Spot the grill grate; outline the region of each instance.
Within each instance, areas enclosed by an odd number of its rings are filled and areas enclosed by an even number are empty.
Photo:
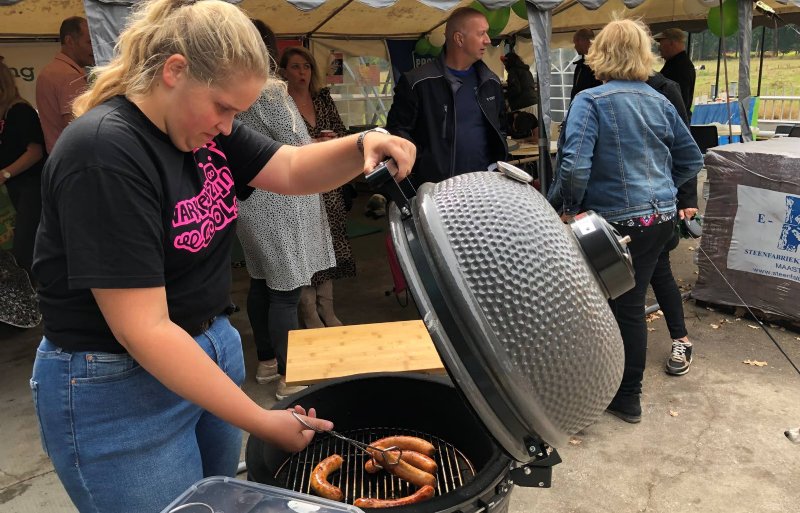
[[[295,454],[281,465],[276,474],[276,480],[284,487],[298,492],[311,494],[310,477],[313,470],[320,461],[333,454],[340,454],[344,459],[341,470],[329,477],[330,482],[342,490],[345,502],[352,504],[357,498],[364,497],[380,499],[394,499],[410,495],[415,492],[415,486],[384,471],[369,475],[363,468],[369,456],[337,438],[325,436],[317,439],[304,450]],[[448,493],[470,481],[475,475],[474,467],[464,454],[452,445],[437,437],[417,431],[391,428],[366,428],[341,433],[360,442],[368,443],[387,436],[402,435],[414,436],[427,440],[436,447],[436,453],[433,457],[438,466],[436,494],[440,495]]]

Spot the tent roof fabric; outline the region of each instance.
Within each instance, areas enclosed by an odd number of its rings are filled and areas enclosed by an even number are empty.
[[[471,5],[471,0],[305,0],[290,0],[312,10],[300,10],[288,0],[242,0],[236,3],[252,17],[266,21],[280,37],[309,35],[315,37],[384,39],[389,38],[416,38],[435,29],[441,30],[452,8]],[[707,10],[694,0],[645,0],[640,6],[628,9],[625,0],[609,0],[596,10],[588,10],[577,0],[562,0],[553,11],[553,34],[570,33],[582,27],[600,28],[610,20],[615,12],[622,12],[626,15],[642,16],[646,22],[660,27],[675,26],[696,30],[704,28]],[[46,1],[24,0],[8,5],[9,0],[0,0],[0,37],[52,37],[57,35],[61,20],[69,16],[84,15],[83,0],[52,0]],[[796,22],[800,19],[800,7],[782,4],[775,0],[765,1],[779,13]],[[528,22],[512,13],[503,34],[527,32]],[[481,0],[486,5],[510,5],[514,0]],[[756,13],[756,24],[762,16]],[[127,3],[121,0],[116,3]]]

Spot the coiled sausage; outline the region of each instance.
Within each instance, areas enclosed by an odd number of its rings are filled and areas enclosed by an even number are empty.
[[[333,485],[327,480],[329,476],[340,469],[344,460],[339,454],[333,454],[320,462],[314,469],[311,475],[311,488],[319,496],[336,501],[344,501],[344,495],[340,488]]]

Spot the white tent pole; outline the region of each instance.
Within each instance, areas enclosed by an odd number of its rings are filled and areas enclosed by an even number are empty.
[[[551,117],[550,110],[550,69],[551,65],[549,53],[552,28],[552,10],[541,10],[530,2],[526,2],[527,12],[535,59],[536,77],[539,88],[539,139],[538,143],[539,149],[538,171],[540,183],[540,192],[546,196],[552,177],[552,163],[549,152],[550,126]]]
[[[749,121],[750,102],[752,98],[750,88],[750,62],[751,58],[750,53],[752,42],[752,28],[753,6],[752,2],[748,1],[738,1],[738,8],[739,39],[738,44],[740,65],[739,66],[739,77],[738,92],[740,119],[741,135],[741,142],[753,141],[753,137]]]

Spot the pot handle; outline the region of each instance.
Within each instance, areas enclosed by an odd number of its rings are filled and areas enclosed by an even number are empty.
[[[384,194],[394,201],[401,213],[402,220],[411,216],[410,203],[410,199],[416,195],[416,191],[408,178],[400,182],[395,181],[393,176],[389,169],[389,165],[394,165],[393,159],[387,159],[364,176],[369,186],[374,190]]]

